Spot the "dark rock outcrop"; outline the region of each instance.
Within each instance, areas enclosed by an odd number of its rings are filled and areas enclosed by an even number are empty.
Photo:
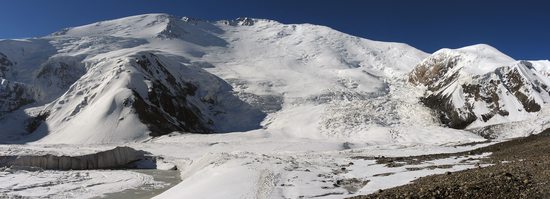
[[[43,112],[41,112],[37,115],[28,119],[27,120],[25,123],[25,129],[28,133],[32,133],[46,120],[50,113],[47,111]]]
[[[137,58],[136,62],[139,68],[147,79],[151,81],[152,87],[148,92],[147,96],[142,96],[138,93],[134,92],[135,99],[131,104],[137,113],[141,121],[148,126],[151,131],[151,136],[158,136],[175,131],[181,131],[199,133],[208,133],[212,131],[207,127],[213,122],[208,119],[203,117],[200,109],[193,104],[188,102],[187,98],[196,94],[197,86],[189,82],[183,82],[172,75],[168,69],[159,61],[158,57],[153,54],[147,54]]]
[[[33,89],[29,87],[25,84],[16,82],[11,82],[5,79],[0,78],[0,116],[13,111],[23,106],[34,102],[34,98],[32,93],[34,93]]]

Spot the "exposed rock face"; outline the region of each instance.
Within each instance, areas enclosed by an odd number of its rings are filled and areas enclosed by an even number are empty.
[[[409,82],[415,85],[425,86],[426,92],[421,101],[427,106],[433,109],[439,116],[441,123],[453,128],[461,129],[466,128],[476,121],[478,127],[486,123],[491,124],[508,121],[509,116],[513,120],[526,118],[528,113],[540,111],[542,104],[549,101],[548,79],[535,70],[530,62],[524,61],[488,67],[483,63],[477,63],[470,60],[467,54],[444,51],[435,54],[421,62],[409,75]]]
[[[239,17],[233,20],[226,20],[220,21],[223,23],[227,25],[234,26],[252,26],[258,22],[259,20],[260,19],[256,19],[247,17]]]
[[[8,166],[31,167],[53,170],[81,170],[104,169],[112,169],[133,168],[132,163],[146,159],[144,151],[138,151],[129,147],[117,147],[113,149],[93,154],[78,156],[57,156],[53,155],[31,156],[8,156],[0,157],[0,166]]]
[[[532,79],[527,77],[536,75],[535,71],[531,63],[526,61],[522,61],[517,65],[518,67],[511,68],[509,67],[497,72],[502,78],[504,85],[521,103],[527,112],[535,112],[540,111],[541,107],[531,95],[538,93],[543,94],[548,94],[550,91],[548,88],[547,82],[542,81],[538,79]],[[532,75],[526,74],[532,71]]]
[[[231,90],[231,86],[222,80],[194,66],[179,66],[175,63],[170,62],[168,58],[156,55],[152,53],[144,52],[136,55],[135,60],[131,62],[140,73],[147,84],[147,93],[138,92],[143,89],[132,88],[134,97],[125,102],[126,106],[131,106],[138,116],[142,123],[146,124],[151,132],[150,136],[158,136],[175,131],[198,133],[208,133],[217,132],[240,131],[258,128],[266,114],[256,107],[238,98]]]
[[[440,54],[436,54],[434,57],[428,58],[416,66],[409,76],[409,82],[416,84],[429,85],[428,88],[431,91],[437,91],[443,86],[457,79],[457,72],[456,66],[461,57],[457,56],[447,56]]]
[[[458,80],[460,68],[456,66],[462,57],[456,56],[447,56],[443,54],[436,54],[434,57],[428,58],[415,67],[409,77],[409,82],[410,82],[416,85],[424,85],[430,93],[420,99],[425,105],[433,109],[437,112],[442,123],[452,128],[463,129],[478,118],[472,113],[472,107],[465,106],[461,108],[454,105],[452,101],[452,96],[443,94],[442,91],[447,87]]]
[[[188,102],[187,98],[196,94],[197,87],[191,83],[187,82],[183,82],[172,75],[168,70],[158,59],[154,54],[144,54],[135,61],[146,79],[151,82],[151,86],[148,91],[147,96],[141,96],[135,91],[135,100],[132,104],[138,114],[141,121],[149,127],[152,136],[157,136],[174,131],[181,131],[203,133],[211,132],[207,125],[213,122],[203,117],[200,109],[193,104]]]
[[[255,20],[247,17],[240,17],[235,20],[232,21],[237,25],[246,26],[251,26],[255,24]]]

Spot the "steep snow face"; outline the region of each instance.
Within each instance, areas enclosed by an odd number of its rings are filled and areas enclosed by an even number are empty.
[[[67,28],[52,34],[52,36],[73,37],[105,36],[122,37],[147,38],[155,37],[164,30],[170,21],[170,16],[163,14],[148,14],[146,15],[141,15],[122,18],[114,20],[104,21],[82,26],[71,28]]]
[[[549,102],[549,81],[543,70],[544,66],[540,64],[535,68],[535,64],[525,61],[516,61],[492,48],[486,45],[476,45],[455,50],[445,49],[438,51],[418,64],[409,76],[409,80],[412,84],[425,86],[426,92],[422,99],[423,103],[438,112],[441,122],[453,128],[473,128],[512,121],[520,121],[534,116],[533,112],[540,112],[542,104]]]
[[[51,45],[47,39],[28,39],[24,40],[0,40],[0,52],[4,55],[3,57],[11,62],[8,67],[3,66],[0,70],[4,70],[4,74],[3,78],[9,79],[9,80],[27,84],[32,84],[35,79],[36,79],[35,74],[41,64],[45,62],[51,57],[56,54],[56,50],[54,46]]]
[[[81,62],[82,58],[70,56],[55,56],[52,57],[42,64],[35,74],[35,78],[36,78],[32,84],[36,88],[37,92],[34,97],[37,101],[46,103],[56,99],[61,95],[75,82],[86,73],[84,66]]]
[[[537,61],[529,61],[538,72],[543,75],[547,77],[550,77],[550,61],[548,60],[541,60]]]
[[[65,92],[69,87],[73,83],[81,77],[85,72],[84,66],[80,62],[84,57],[56,54],[55,46],[46,39],[30,39],[28,40],[4,40],[0,41],[0,79],[3,79],[4,85],[2,91],[5,101],[13,101],[11,106],[16,107],[13,103],[21,105],[28,104],[33,102],[37,105],[48,103],[55,99]],[[6,110],[5,105],[2,105],[4,110]],[[7,87],[8,83],[12,86]]]
[[[147,40],[156,39],[178,39],[202,46],[223,46],[228,43],[216,36],[222,33],[220,29],[212,24],[201,20],[193,20],[187,17],[179,18],[165,14],[147,14],[122,18],[114,20],[104,21],[82,26],[72,28],[68,28],[50,35],[50,37],[57,38],[84,38],[89,37],[93,38],[98,37],[116,39],[143,39]]]
[[[476,45],[468,46],[454,50],[445,49],[433,54],[437,54],[440,52],[445,52],[448,54],[458,54],[463,57],[463,70],[468,73],[475,75],[479,75],[494,71],[498,67],[511,63],[515,61],[514,59],[499,51],[493,47],[485,44],[478,44]]]
[[[249,19],[243,19],[235,21],[221,21],[216,24],[225,33],[219,36],[230,43],[224,50],[214,48],[206,49],[204,54],[193,57],[198,63],[208,63],[205,69],[230,83],[239,97],[255,106],[261,107],[270,113],[264,123],[267,128],[275,132],[294,137],[319,138],[338,138],[347,139],[358,136],[372,139],[371,134],[386,132],[391,125],[403,124],[406,118],[400,116],[411,110],[402,107],[391,92],[399,86],[396,82],[423,58],[428,55],[405,44],[372,41],[347,35],[326,27],[307,24],[297,25],[288,25],[269,20]],[[429,123],[428,119],[422,118],[421,124]],[[395,115],[382,120],[383,115]],[[418,115],[422,115],[428,111],[420,111]],[[361,111],[360,107],[369,109]]]
[[[14,64],[8,57],[2,53],[0,53],[0,118],[5,114],[15,110],[21,107],[34,101],[32,95],[32,89],[24,84],[16,82],[12,82],[6,79],[14,74],[12,72]]]

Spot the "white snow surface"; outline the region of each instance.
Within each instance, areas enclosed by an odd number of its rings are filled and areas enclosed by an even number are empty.
[[[149,184],[154,184],[157,186],[164,186],[162,182],[155,181],[152,176],[130,171],[32,171],[5,169],[0,170],[0,197],[12,198],[16,198],[20,197],[25,198],[91,198],[104,196],[108,193],[118,192],[128,189],[134,189]]]
[[[548,77],[550,76],[550,60],[540,60],[536,61],[530,61],[533,65],[536,70],[540,73]]]
[[[499,51],[493,47],[485,44],[478,44],[457,49],[451,52],[457,52],[462,55],[464,67],[465,72],[469,73],[473,75],[479,75],[494,71],[496,68],[510,64],[516,61],[514,59]],[[441,52],[439,51],[434,54]]]

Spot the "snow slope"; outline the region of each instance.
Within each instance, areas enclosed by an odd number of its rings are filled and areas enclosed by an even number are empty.
[[[532,63],[534,68],[540,73],[546,76],[547,78],[550,74],[550,61],[548,60],[539,60],[537,61],[530,61],[530,63]]]

